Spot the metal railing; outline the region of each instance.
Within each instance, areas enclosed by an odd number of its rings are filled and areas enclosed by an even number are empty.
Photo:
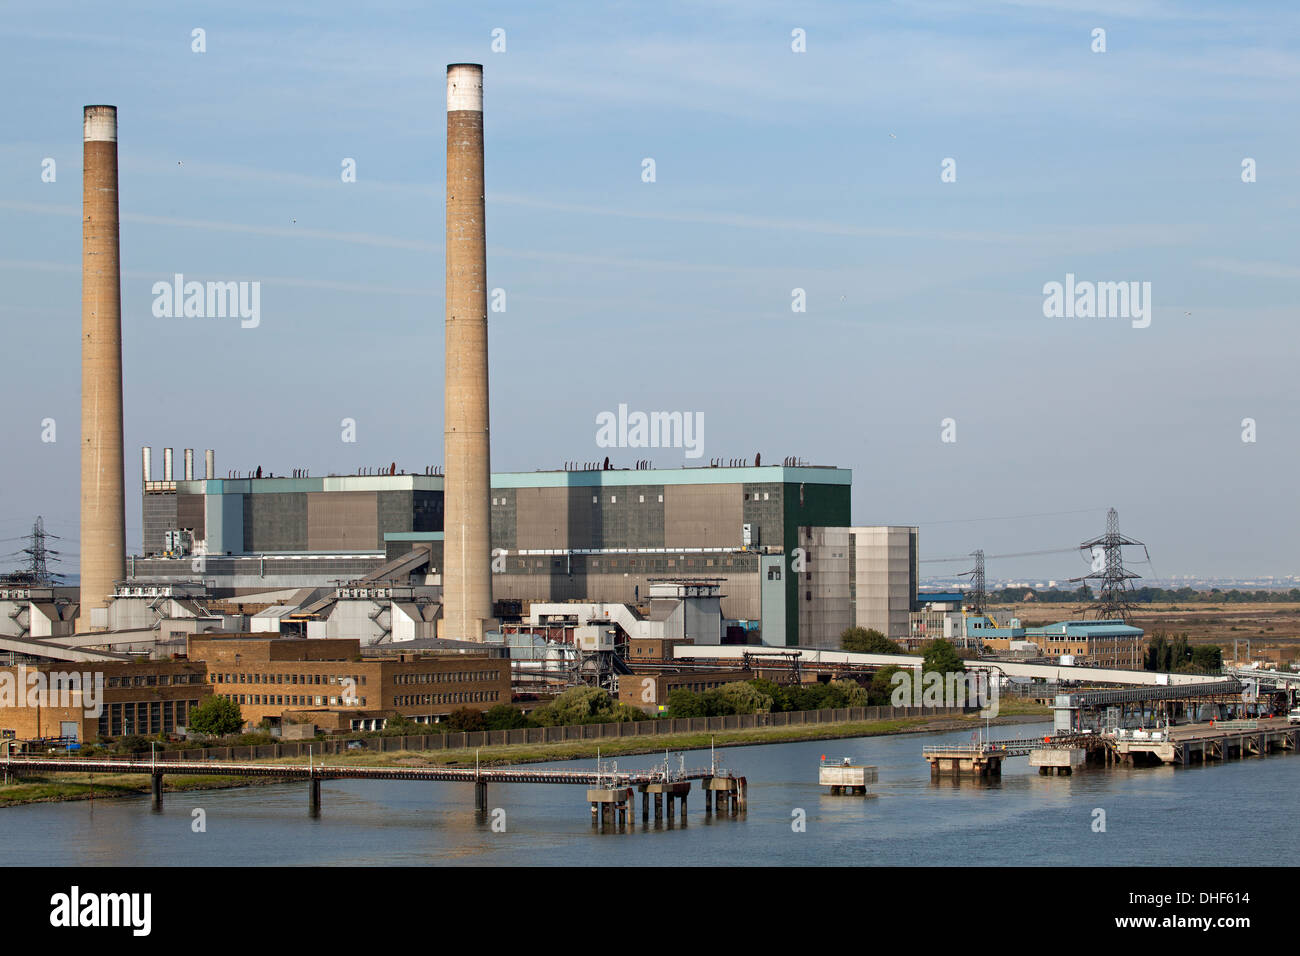
[[[967,711],[963,708],[871,706],[802,711],[689,718],[671,718],[617,723],[583,724],[501,730],[355,738],[346,734],[324,740],[282,741],[264,744],[164,750],[157,751],[158,761],[235,760],[306,756],[310,751],[321,756],[359,749],[370,752],[387,752],[417,750],[461,750],[500,745],[540,745],[608,739],[800,726],[902,718],[960,715]]]

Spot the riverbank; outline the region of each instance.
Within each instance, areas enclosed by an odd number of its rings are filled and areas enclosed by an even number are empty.
[[[975,714],[959,716],[903,718],[709,732],[694,732],[533,745],[495,745],[478,749],[386,752],[354,751],[329,756],[329,764],[362,766],[447,767],[482,765],[495,767],[542,762],[609,757],[722,747],[732,747],[878,736],[935,733],[979,727],[986,723]],[[33,803],[104,799],[149,793],[151,787],[147,774],[49,774],[0,786],[0,808]],[[167,775],[165,790],[178,792],[239,787],[280,782],[274,778]],[[1033,703],[1008,702],[1000,716],[988,722],[996,726],[1040,722],[1051,717],[1050,709]],[[269,765],[307,763],[302,757],[258,760]]]

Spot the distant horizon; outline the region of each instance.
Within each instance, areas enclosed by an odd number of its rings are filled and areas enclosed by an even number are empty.
[[[1240,590],[1284,592],[1300,587],[1300,576],[1295,576],[1291,584],[1263,585],[1254,586],[1251,582],[1244,579],[1198,579],[1221,583],[1227,585],[1238,585]],[[989,581],[986,586],[989,590],[1004,590],[1021,587],[1058,592],[1067,592],[1077,590],[1079,586],[1065,588],[1060,580],[1054,588],[1032,584],[1010,583],[999,581]],[[968,589],[970,585],[960,585],[946,582],[942,579],[922,579],[918,585],[918,593]],[[1204,584],[1200,586],[1185,584],[1175,586],[1166,584],[1138,584],[1137,587],[1159,587],[1168,590],[1176,590],[1182,587],[1190,587],[1198,591],[1210,591],[1214,585]],[[79,574],[61,575],[65,579],[54,583],[53,586],[79,586],[80,580]],[[20,568],[13,571],[3,572],[3,575],[22,573]],[[278,590],[276,587],[267,590]]]

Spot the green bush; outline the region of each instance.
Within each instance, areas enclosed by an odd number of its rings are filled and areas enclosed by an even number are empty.
[[[238,733],[243,727],[244,723],[239,705],[227,698],[214,695],[208,698],[196,708],[191,710],[188,717],[187,729],[200,733],[220,737]]]
[[[232,740],[222,745],[229,746],[256,746],[274,743],[276,740],[269,732],[263,731],[255,731],[236,736]]]
[[[893,692],[895,687],[892,681],[893,675],[899,672],[910,670],[897,665],[889,665],[876,672],[872,679],[868,689],[868,704],[874,706],[891,706]]]
[[[951,642],[938,638],[924,644],[921,649],[923,658],[922,667],[923,672],[927,674],[935,670],[941,674],[958,673],[964,673],[966,669],[964,662]]]
[[[537,724],[518,709],[508,704],[498,704],[487,710],[484,715],[487,730],[509,730],[537,726]]]
[[[446,721],[449,731],[454,732],[476,732],[486,730],[487,726],[483,713],[478,710],[466,707],[462,707],[451,712]]]
[[[574,724],[621,722],[645,719],[645,715],[639,710],[612,700],[607,692],[599,687],[579,686],[567,690],[548,703],[536,709],[531,716],[538,726],[556,726]]]
[[[392,714],[386,719],[385,724],[380,732],[381,736],[405,736],[435,733],[448,733],[450,728],[442,727],[436,730],[431,729],[430,725],[418,723],[405,715],[399,714]]]
[[[861,653],[886,654],[897,654],[901,653],[899,646],[879,630],[859,627],[851,627],[843,631],[840,638],[842,650]]]

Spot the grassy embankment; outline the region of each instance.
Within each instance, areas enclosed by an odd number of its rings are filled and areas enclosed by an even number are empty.
[[[485,767],[575,759],[617,756],[706,748],[710,746],[727,747],[911,733],[937,732],[977,726],[983,723],[976,715],[935,717],[919,717],[708,732],[695,732],[546,744],[498,745],[482,748],[477,757]],[[50,773],[0,786],[0,807],[32,803],[106,798],[150,792],[150,783],[147,774],[58,774]],[[473,749],[456,750],[375,752],[355,751],[316,760],[333,764],[405,766],[473,766],[477,755]],[[165,788],[169,791],[219,789],[276,782],[274,778],[251,777],[165,776]],[[993,725],[1036,721],[1050,715],[1050,710],[1032,702],[1005,700]],[[305,763],[307,758],[279,758],[259,762],[292,764]]]

